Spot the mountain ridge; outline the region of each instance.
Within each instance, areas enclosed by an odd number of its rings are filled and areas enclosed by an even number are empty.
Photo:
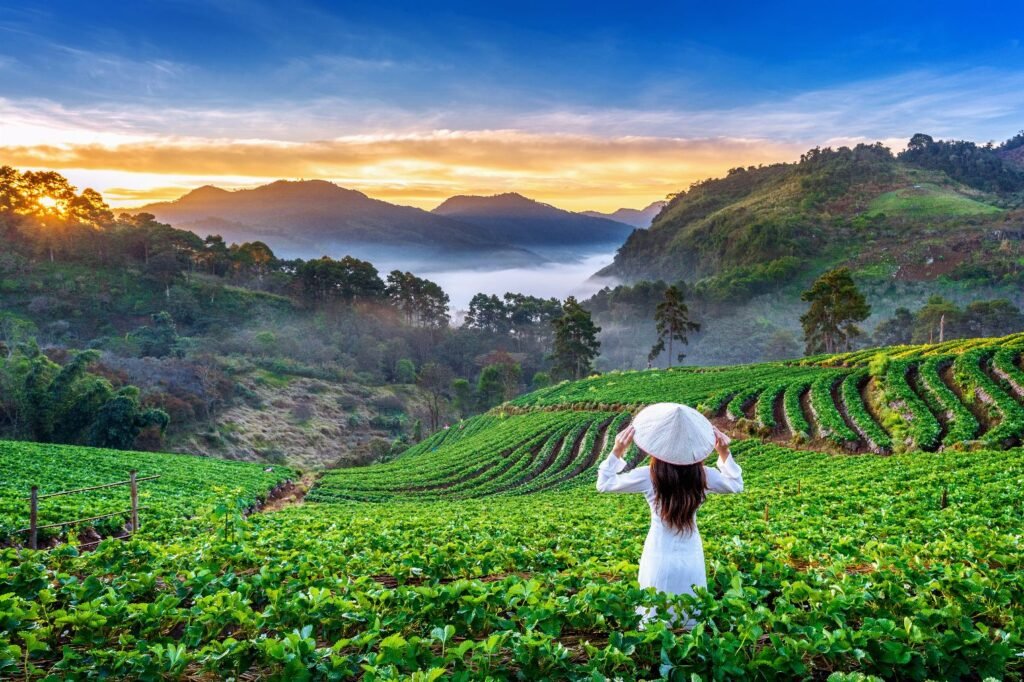
[[[452,196],[434,209],[433,213],[480,226],[502,237],[515,236],[515,243],[531,249],[542,248],[553,249],[577,247],[620,245],[633,228],[626,224],[569,211],[525,197],[518,193],[510,192],[491,196],[469,195]]]
[[[637,228],[648,228],[668,202],[663,200],[658,200],[641,209],[621,208],[609,213],[605,213],[597,211],[583,211],[580,213],[593,217],[604,218],[627,224]]]
[[[388,258],[388,254],[397,255],[402,248],[416,252],[412,260],[480,258],[501,265],[534,262],[538,255],[497,238],[475,226],[413,207],[393,204],[323,180],[279,180],[254,188],[227,190],[209,185],[192,190],[175,200],[148,204],[138,210],[154,214],[161,221],[202,234],[220,234],[229,241],[264,240],[273,248],[286,254],[313,257],[322,253],[353,252],[363,258]]]

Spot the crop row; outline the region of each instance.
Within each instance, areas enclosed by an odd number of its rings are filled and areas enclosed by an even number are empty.
[[[841,384],[841,393],[848,417],[856,429],[869,445],[871,449],[877,452],[888,452],[892,446],[892,441],[888,433],[881,427],[868,410],[861,393],[861,386],[870,379],[867,370],[853,371],[846,375]]]
[[[130,470],[137,470],[140,478],[159,475],[160,479],[142,482],[139,489],[141,525],[178,526],[184,520],[220,503],[229,502],[244,509],[260,504],[271,489],[296,475],[291,469],[202,457],[8,441],[0,442],[0,544],[25,542],[26,536],[15,532],[29,525],[29,509],[27,499],[31,486],[38,486],[40,495],[61,491],[108,484],[128,479]],[[39,501],[39,522],[41,526],[125,511],[130,507],[128,487],[115,487],[43,499]],[[92,527],[101,535],[117,533],[128,519],[127,513],[80,525],[77,530]],[[66,527],[39,530],[39,541],[44,544],[67,533]]]
[[[775,415],[775,411],[776,405],[791,382],[778,381],[773,384],[768,385],[761,390],[755,410],[756,422],[762,427],[769,430],[774,430],[780,426],[777,422]]]
[[[933,450],[939,445],[942,427],[938,420],[929,409],[927,404],[912,388],[908,375],[914,369],[911,362],[903,360],[894,360],[889,363],[885,374],[884,389],[885,398],[892,410],[901,417],[906,431],[907,444],[919,450]]]
[[[377,503],[308,504],[235,522],[231,532],[181,537],[152,528],[130,542],[108,542],[84,556],[70,550],[28,555],[0,548],[0,679],[33,679],[310,679],[642,679],[823,679],[835,671],[891,679],[1015,679],[1020,676],[1024,626],[1024,559],[1019,551],[1019,482],[1024,472],[1024,450],[839,458],[746,440],[732,447],[747,481],[744,495],[710,497],[699,516],[708,559],[708,590],[691,597],[669,597],[639,588],[633,578],[651,513],[641,495],[597,495],[591,484],[561,491],[473,500],[395,500]],[[699,611],[694,630],[671,630],[668,608]],[[642,627],[636,607],[654,607],[659,615]]]
[[[307,499],[320,502],[344,500],[382,501],[398,496],[431,499],[481,496],[508,492],[525,493],[559,487],[597,466],[601,444],[610,447],[609,439],[603,436],[613,427],[613,413],[573,411],[541,411],[498,419],[488,416],[469,419],[467,431],[476,419],[490,419],[489,428],[477,430],[439,449],[414,449],[389,464],[369,468],[338,470],[326,473]]]
[[[987,364],[992,354],[992,349],[978,348],[958,356],[954,364],[954,373],[958,381],[964,388],[965,399],[978,399],[988,406],[999,424],[981,436],[984,443],[991,445],[1004,446],[1018,442],[1024,434],[1024,407],[983,370],[983,365]]]
[[[974,415],[943,380],[941,374],[945,367],[952,363],[953,358],[949,356],[932,356],[918,366],[918,379],[923,389],[923,397],[934,413],[943,415],[946,421],[946,433],[942,440],[944,446],[955,446],[973,440],[980,428],[980,424]]]
[[[810,390],[810,406],[821,437],[828,439],[840,445],[846,446],[859,440],[859,436],[846,423],[841,412],[834,399],[833,390],[837,383],[841,382],[844,375],[840,373],[833,372],[823,374],[812,383]]]
[[[789,430],[796,438],[810,438],[811,432],[811,426],[806,417],[801,402],[801,398],[810,387],[810,383],[806,381],[797,381],[788,385],[784,393],[784,413]]]

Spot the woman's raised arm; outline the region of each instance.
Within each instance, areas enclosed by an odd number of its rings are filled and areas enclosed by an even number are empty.
[[[705,471],[708,491],[716,493],[739,493],[743,491],[742,470],[731,454],[729,447],[731,439],[716,428],[715,430],[716,440],[715,448],[718,456],[718,468],[705,467]]]
[[[638,468],[622,474],[618,473],[623,467],[622,457],[632,441],[634,430],[631,425],[617,435],[612,451],[598,468],[597,491],[603,493],[615,492],[619,493],[638,492],[646,492],[652,486],[648,467]]]

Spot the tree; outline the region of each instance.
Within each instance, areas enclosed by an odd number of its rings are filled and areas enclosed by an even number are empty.
[[[700,330],[700,324],[690,320],[688,308],[683,299],[683,294],[677,286],[671,286],[666,289],[662,302],[657,305],[655,316],[656,327],[658,336],[656,342],[651,349],[648,359],[652,362],[665,350],[667,340],[668,348],[668,365],[671,369],[673,362],[673,344],[676,340],[683,344],[688,344],[687,332],[696,332]],[[682,361],[685,356],[681,351],[677,357],[678,361]]]
[[[511,361],[487,365],[482,371],[478,381],[477,393],[481,409],[488,409],[514,397],[521,380],[522,372],[519,364]]]
[[[81,432],[94,418],[96,413],[112,394],[113,390],[108,380],[87,373],[88,367],[100,357],[98,351],[93,350],[77,352],[63,368],[34,347],[31,351],[30,368],[25,377],[24,394],[27,405],[26,411],[34,440],[45,442],[76,442]]]
[[[416,382],[416,373],[414,364],[409,358],[400,358],[396,364],[395,379],[397,383],[410,384]]]
[[[928,302],[915,314],[912,339],[913,343],[933,343],[955,336],[955,330],[959,323],[960,312],[956,305],[940,296],[936,295],[929,298]]]
[[[240,246],[232,246],[230,253],[237,271],[255,275],[257,281],[262,282],[265,275],[275,258],[273,251],[264,243],[259,241],[245,243]]]
[[[379,298],[384,294],[385,286],[378,273],[371,263],[347,256],[337,262],[326,255],[318,259],[304,262],[298,267],[297,278],[307,296],[316,302],[327,302],[338,300],[348,303]]]
[[[556,298],[545,299],[512,292],[504,294],[503,299],[507,326],[509,331],[515,339],[518,349],[522,350],[524,343],[540,344],[541,348],[550,345],[551,321],[561,314],[561,302]]]
[[[453,402],[453,406],[460,416],[464,418],[473,413],[476,401],[476,397],[472,386],[468,380],[464,378],[457,378],[452,382]]]
[[[157,426],[162,434],[171,420],[165,411],[156,408],[143,409],[139,402],[139,389],[134,386],[127,386],[120,390],[100,408],[89,430],[88,444],[99,447],[127,449],[131,447],[142,430],[150,426]]]
[[[8,358],[12,357],[18,345],[37,333],[36,325],[28,319],[7,311],[0,311],[0,355]]]
[[[508,309],[504,302],[498,296],[478,293],[471,298],[468,311],[464,319],[463,325],[465,328],[482,330],[497,334],[507,334],[510,330],[510,325]]]
[[[436,431],[439,425],[440,419],[446,399],[450,396],[451,392],[453,376],[451,370],[445,366],[430,361],[422,366],[416,383],[429,395],[428,407],[431,420],[431,432]]]
[[[858,290],[848,268],[842,267],[823,273],[800,298],[810,304],[810,308],[800,319],[803,326],[807,354],[830,353],[849,347],[851,339],[863,333],[855,324],[864,320],[870,315],[870,307],[862,293]]]
[[[145,357],[163,357],[180,354],[178,344],[180,338],[177,333],[176,326],[170,313],[163,311],[151,315],[152,325],[141,327],[129,333],[127,337],[138,345],[140,356]]]
[[[437,283],[418,277],[412,273],[395,270],[388,274],[384,294],[394,306],[405,314],[406,323],[435,328],[446,327],[449,322],[449,297]]]
[[[533,376],[531,383],[532,390],[538,390],[547,387],[551,385],[551,378],[548,372],[536,372]]]
[[[559,379],[578,379],[589,375],[593,369],[593,361],[599,355],[600,345],[596,335],[602,330],[593,323],[590,312],[583,308],[574,297],[568,297],[562,307],[562,315],[552,321],[554,329],[553,376]]]
[[[876,345],[883,346],[902,345],[911,343],[914,330],[914,317],[910,310],[904,307],[899,307],[894,312],[894,316],[880,323],[876,328],[872,339]]]
[[[978,301],[970,303],[962,313],[958,331],[960,335],[972,337],[998,337],[1024,330],[1024,316],[1019,308],[1006,299],[997,299],[988,301]]]

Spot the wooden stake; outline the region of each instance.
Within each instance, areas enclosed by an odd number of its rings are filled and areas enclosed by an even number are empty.
[[[944,488],[943,491],[940,502],[940,508],[945,510],[948,506],[948,488]]]
[[[38,544],[37,528],[38,524],[38,486],[32,486],[30,497],[30,530],[29,545],[31,549],[38,549]]]
[[[133,535],[138,532],[139,528],[138,501],[137,471],[133,470],[130,473],[131,514],[131,524],[132,528],[131,532]]]
[[[798,478],[797,492],[798,496],[801,492],[801,482]]]
[[[769,504],[767,503],[766,502],[765,506],[763,518],[765,522],[769,522]]]

